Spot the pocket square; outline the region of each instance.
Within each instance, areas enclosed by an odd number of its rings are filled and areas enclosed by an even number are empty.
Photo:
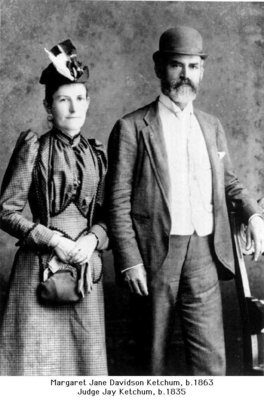
[[[223,159],[226,154],[225,152],[218,152],[218,156],[220,160]]]

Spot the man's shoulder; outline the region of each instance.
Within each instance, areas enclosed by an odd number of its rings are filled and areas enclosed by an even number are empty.
[[[206,120],[208,124],[209,123],[215,124],[219,122],[219,119],[214,115],[208,113],[199,109],[195,108],[194,109],[194,114],[201,120]]]
[[[130,121],[143,119],[150,109],[155,109],[157,101],[157,100],[154,101],[137,109],[124,115],[121,119],[124,120]]]

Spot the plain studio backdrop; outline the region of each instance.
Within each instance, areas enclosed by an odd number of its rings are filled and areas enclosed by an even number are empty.
[[[206,62],[205,75],[198,98],[195,103],[198,108],[218,116],[225,128],[233,161],[239,177],[257,199],[264,196],[264,4],[253,2],[187,2],[145,1],[25,0],[1,0],[1,132],[0,179],[2,179],[17,138],[20,132],[30,128],[41,134],[48,130],[46,115],[42,102],[44,96],[43,88],[38,82],[41,71],[48,63],[44,47],[49,49],[55,44],[69,37],[76,46],[81,59],[90,67],[90,91],[91,103],[86,124],[83,130],[85,136],[96,137],[106,145],[109,134],[116,120],[124,114],[154,100],[159,95],[159,83],[154,73],[152,55],[157,49],[160,33],[178,23],[192,26],[200,31],[204,38],[205,46],[209,56]],[[110,374],[122,375],[137,374],[130,366],[134,344],[130,337],[128,292],[115,286],[111,252],[105,254],[105,287],[107,336]],[[241,327],[234,281],[222,284],[229,375],[242,375],[241,352]],[[14,255],[16,240],[0,231],[0,310],[3,306]],[[264,276],[263,259],[256,264],[247,256],[252,291],[255,296],[264,296]],[[179,330],[177,328],[172,348],[172,356],[176,351],[181,355],[183,345]],[[176,372],[171,359],[171,373],[184,374],[184,362],[180,363]]]

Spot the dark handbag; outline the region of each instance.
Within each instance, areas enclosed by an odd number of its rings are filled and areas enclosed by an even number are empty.
[[[73,275],[70,270],[62,270],[58,271],[45,281],[40,283],[38,287],[38,296],[42,303],[49,304],[47,303],[56,305],[74,303],[78,302],[82,299],[82,295],[77,292],[77,288],[78,280]]]
[[[73,303],[77,303],[84,297],[83,292],[79,289],[80,275],[82,275],[76,268],[70,265],[64,264],[60,261],[60,267],[54,273],[48,268],[49,264],[43,268],[44,276],[46,271],[46,278],[38,285],[37,292],[39,300],[42,304],[49,305],[60,305]],[[41,258],[41,264],[45,263],[42,256]],[[51,259],[49,256],[49,261]]]

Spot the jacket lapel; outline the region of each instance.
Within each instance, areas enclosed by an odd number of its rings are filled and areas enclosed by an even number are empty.
[[[194,110],[194,113],[200,125],[205,140],[210,161],[212,170],[213,195],[214,206],[217,206],[219,195],[220,186],[221,182],[220,177],[221,176],[220,165],[218,157],[218,153],[216,140],[216,136],[215,129],[209,121],[205,114],[204,114],[198,110]]]
[[[146,125],[142,130],[144,142],[159,186],[162,193],[165,201],[169,209],[170,199],[170,181],[169,176],[168,161],[164,138],[160,119],[158,115],[158,99],[153,103],[151,104],[144,118]]]

